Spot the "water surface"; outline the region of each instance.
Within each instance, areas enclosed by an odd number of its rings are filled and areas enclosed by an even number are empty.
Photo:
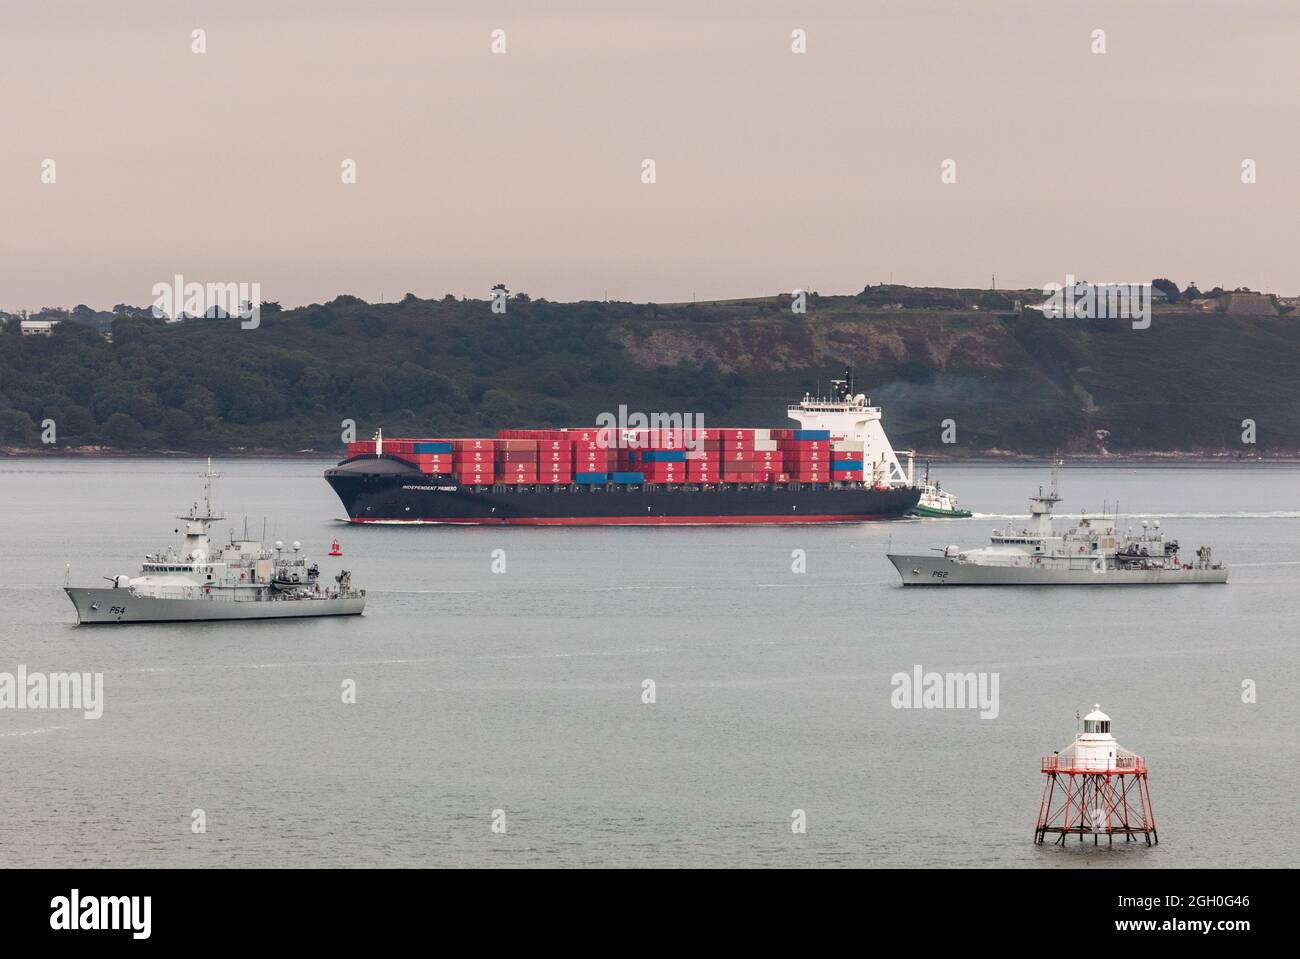
[[[197,459],[0,460],[0,669],[103,671],[106,709],[95,722],[70,712],[0,710],[0,857],[6,865],[359,866],[609,865],[1120,866],[1146,867],[1294,865],[1300,850],[1296,625],[1300,604],[1300,468],[1282,465],[1073,467],[1065,472],[1063,514],[1119,502],[1122,525],[1158,518],[1185,549],[1207,541],[1234,570],[1227,587],[902,590],[885,550],[983,544],[993,526],[1027,516],[1027,496],[1048,477],[1045,467],[954,465],[937,474],[978,516],[969,520],[917,520],[826,528],[521,529],[349,527],[322,476],[325,460],[243,460],[220,463],[219,499],[233,528],[302,543],[331,575],[342,561],[371,595],[362,619],[80,628],[60,588],[69,562],[75,584],[138,569],[143,554],[174,540],[172,519],[202,492]],[[1093,701],[1110,713],[1119,742],[1148,757],[1160,847],[1038,849],[1030,841],[1041,792],[1040,757],[1066,745]],[[984,721],[972,710],[894,710],[889,677],[919,664],[927,670],[999,673],[999,717]],[[1258,683],[1258,703],[1242,704],[1244,679]],[[806,811],[807,834],[791,834],[794,809]],[[341,703],[343,681],[356,681],[357,704]],[[192,810],[205,810],[207,833],[191,832]],[[323,555],[336,535],[346,551],[341,562]],[[792,573],[793,550],[805,550],[807,573]],[[506,833],[491,832],[493,810],[505,811]],[[642,704],[644,680],[654,680],[657,702]],[[505,573],[491,572],[496,549],[504,550]]]

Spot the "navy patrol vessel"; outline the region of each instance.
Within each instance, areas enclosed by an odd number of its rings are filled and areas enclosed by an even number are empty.
[[[1195,549],[1195,562],[1182,562],[1178,541],[1164,538],[1159,522],[1142,521],[1140,533],[1119,533],[1111,520],[1084,516],[1077,525],[1061,533],[1053,529],[1052,508],[1062,500],[1058,494],[1059,460],[1054,470],[1050,492],[1031,497],[1031,526],[1017,530],[1011,527],[994,530],[989,546],[967,550],[955,545],[932,549],[930,554],[887,554],[906,585],[1086,585],[1090,586],[1227,583],[1228,567],[1213,560],[1209,545]]]
[[[272,619],[362,614],[366,601],[366,590],[354,588],[347,569],[322,584],[318,565],[308,562],[298,541],[287,548],[279,541],[269,548],[259,541],[233,538],[224,546],[215,546],[208,532],[210,524],[225,518],[213,511],[211,500],[213,473],[210,459],[205,475],[204,505],[194,504],[188,512],[177,517],[184,522],[184,536],[179,548],[172,546],[146,556],[139,575],[106,577],[113,585],[106,587],[64,587],[82,624]]]

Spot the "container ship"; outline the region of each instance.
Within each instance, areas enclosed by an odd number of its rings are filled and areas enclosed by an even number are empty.
[[[324,473],[353,523],[531,525],[704,525],[853,523],[904,516],[916,506],[922,492],[913,482],[913,457],[908,450],[905,470],[884,431],[880,412],[865,395],[854,393],[851,372],[833,382],[830,397],[807,395],[786,412],[797,428],[693,428],[680,425],[639,429],[612,426],[559,429],[501,429],[491,438],[391,438],[378,431],[372,440],[347,444],[347,458]]]

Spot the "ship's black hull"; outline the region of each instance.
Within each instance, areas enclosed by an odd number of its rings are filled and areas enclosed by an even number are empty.
[[[474,486],[459,484],[450,478],[428,477],[411,465],[386,457],[359,457],[326,471],[325,477],[340,498],[351,522],[522,525],[701,525],[849,523],[901,517],[917,504],[921,492],[914,488],[877,489],[806,484],[721,486],[705,489],[683,485],[675,487],[581,487],[533,485]]]

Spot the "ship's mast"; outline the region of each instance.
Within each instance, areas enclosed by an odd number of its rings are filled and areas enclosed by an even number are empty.
[[[205,473],[200,475],[205,481],[203,508],[201,512],[198,503],[193,504],[188,514],[181,515],[177,517],[185,522],[185,534],[182,546],[182,557],[193,561],[205,561],[210,554],[209,541],[207,530],[210,523],[224,519],[219,513],[214,512],[212,504],[212,481],[221,475],[213,471],[210,457],[208,459]]]
[[[1052,511],[1054,505],[1062,501],[1059,495],[1059,474],[1063,461],[1058,458],[1054,464],[1052,475],[1050,493],[1044,494],[1041,484],[1037,496],[1031,497],[1031,515],[1035,523],[1035,531],[1043,535],[1051,535],[1052,531],[1051,523]]]
[[[206,472],[198,475],[205,480],[203,507],[201,513],[197,503],[193,504],[190,511],[177,517],[190,523],[197,523],[205,526],[212,522],[221,520],[226,517],[213,511],[212,502],[212,490],[213,480],[219,478],[220,474],[213,470],[210,456],[207,460]]]

